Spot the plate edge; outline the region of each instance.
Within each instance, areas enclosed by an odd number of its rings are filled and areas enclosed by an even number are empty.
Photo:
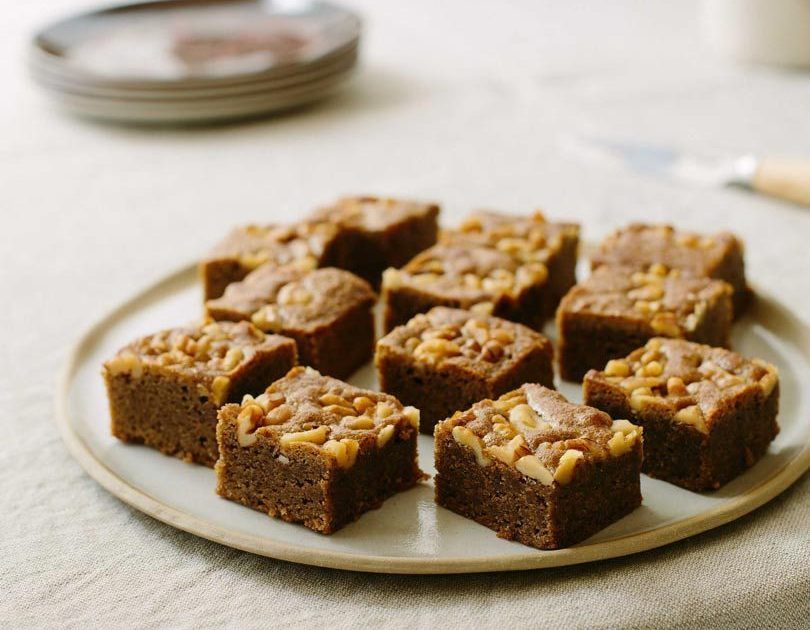
[[[186,532],[229,547],[276,559],[314,566],[372,573],[397,574],[441,574],[494,572],[549,568],[579,564],[631,555],[677,542],[728,523],[757,509],[791,486],[810,466],[810,441],[782,468],[746,495],[747,501],[741,498],[697,516],[643,533],[584,547],[573,547],[551,551],[532,550],[518,559],[460,558],[438,561],[428,557],[413,559],[385,556],[358,556],[345,552],[330,552],[274,542],[262,537],[233,532],[166,505],[134,487],[107,468],[90,450],[72,428],[68,408],[68,393],[82,352],[93,338],[118,319],[135,304],[196,272],[197,263],[189,263],[149,284],[107,312],[85,329],[71,347],[58,375],[55,408],[56,424],[69,452],[91,478],[124,503],[160,521]],[[766,292],[756,290],[758,307],[781,308],[805,334],[806,346],[798,349],[810,361],[810,329]]]

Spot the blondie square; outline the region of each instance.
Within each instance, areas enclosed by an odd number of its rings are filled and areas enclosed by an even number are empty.
[[[669,270],[661,264],[656,264],[643,271],[628,267],[598,267],[589,278],[575,286],[561,301],[557,314],[557,324],[559,337],[558,356],[561,375],[566,380],[579,381],[590,368],[602,368],[608,360],[623,357],[655,336],[682,338],[717,346],[727,346],[732,318],[731,287],[726,282],[705,277],[684,275],[679,269]]]
[[[332,533],[370,509],[378,508],[387,497],[412,487],[424,477],[416,462],[416,440],[418,433],[419,411],[411,407],[404,407],[392,396],[360,389],[335,379],[323,376],[311,368],[296,367],[256,398],[246,397],[241,404],[226,405],[220,412],[217,430],[220,458],[216,465],[217,494],[286,521],[298,523],[323,534]]]
[[[572,223],[548,221],[542,212],[538,211],[529,216],[512,215],[493,211],[479,211],[471,214],[456,229],[443,231],[440,237],[443,243],[459,243],[470,242],[487,245],[511,254],[524,263],[541,263],[547,268],[548,278],[543,303],[547,310],[545,316],[552,316],[559,300],[576,283],[576,267],[579,243],[579,225]]]
[[[594,268],[604,265],[618,265],[645,268],[657,263],[672,269],[679,269],[688,274],[710,277],[728,282],[734,290],[733,298],[735,314],[742,311],[751,293],[746,282],[742,242],[732,234],[727,232],[710,235],[702,235],[691,232],[678,230],[668,225],[631,224],[627,227],[620,229],[605,239],[591,261]]]
[[[235,228],[213,249],[199,265],[199,271],[204,289],[204,300],[213,299],[222,296],[227,286],[244,278],[252,271],[265,264],[277,267],[289,266],[295,269],[308,270],[327,265],[329,260],[337,256],[335,245],[339,226],[326,222],[308,222],[288,226],[280,225],[251,225]]]
[[[384,328],[388,332],[395,326],[406,323],[410,318],[435,306],[444,306],[474,310],[479,313],[491,314],[539,329],[547,318],[552,315],[560,298],[573,283],[579,230],[574,225],[546,223],[539,214],[533,218],[517,217],[489,212],[471,216],[459,229],[443,233],[439,244],[419,254],[401,269],[389,269],[383,274]]]
[[[432,435],[435,424],[485,398],[494,398],[527,382],[534,382],[553,387],[552,346],[548,339],[527,327],[490,316],[477,316],[467,311],[436,306],[426,314],[418,314],[406,324],[396,328],[376,343],[375,362],[381,389],[395,396],[404,403],[419,406],[421,414],[421,431]]]
[[[731,351],[681,340],[655,338],[624,358],[608,362],[603,371],[592,370],[586,376],[583,388],[586,403],[617,417],[626,417],[643,427],[645,439],[643,471],[649,475],[695,491],[717,489],[751,466],[761,458],[778,432],[779,382],[776,368],[758,359],[748,360]]]
[[[438,424],[435,429],[436,469],[435,490],[437,503],[496,531],[498,536],[542,549],[554,549],[576,544],[634,510],[641,503],[640,474],[642,455],[642,430],[625,420],[613,420],[605,413],[588,406],[571,404],[561,394],[537,384],[527,384],[494,400],[484,400]]]
[[[338,226],[338,231],[327,258],[323,264],[348,270],[365,279],[374,287],[379,287],[382,271],[389,267],[400,267],[421,251],[435,244],[438,231],[437,219],[440,211],[438,204],[371,196],[345,197],[330,206],[318,210],[309,217],[309,221],[317,223],[328,223]]]
[[[126,442],[141,443],[187,461],[213,466],[218,456],[216,440],[217,411],[224,403],[241,400],[244,395],[261,393],[269,383],[285,374],[296,362],[295,342],[287,338],[263,333],[248,322],[237,323],[209,323],[164,331],[140,339],[125,347],[103,365],[103,373],[109,400],[112,435]]]
[[[299,363],[311,366],[324,373],[340,378],[348,376],[372,357],[374,341],[374,324],[372,310],[376,297],[367,282],[348,272],[332,268],[325,268],[307,272],[288,268],[277,268],[266,264],[252,272],[243,281],[231,284],[222,297],[206,302],[206,312],[213,320],[250,320],[263,331],[281,334],[294,339],[298,347]]]

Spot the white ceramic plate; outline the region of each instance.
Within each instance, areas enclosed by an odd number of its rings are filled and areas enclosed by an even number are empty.
[[[112,122],[132,124],[179,124],[221,121],[279,112],[313,103],[335,93],[351,76],[353,71],[353,67],[311,83],[282,90],[271,90],[266,92],[219,99],[144,101],[90,97],[56,91],[52,92],[54,102],[63,109],[74,114]]]
[[[431,482],[391,498],[383,505],[331,536],[323,536],[299,526],[278,521],[214,495],[214,471],[167,457],[145,447],[122,444],[109,435],[107,403],[100,374],[100,363],[133,338],[197,318],[201,309],[201,292],[193,265],[176,272],[128,301],[91,328],[78,342],[64,370],[57,398],[57,417],[64,440],[74,456],[95,480],[126,503],[168,524],[219,543],[266,556],[313,565],[386,573],[454,573],[527,569],[573,564],[625,555],[664,545],[722,525],[757,508],[793,483],[810,466],[810,395],[805,387],[810,380],[810,331],[779,304],[762,296],[750,314],[736,325],[732,345],[745,355],[758,356],[776,364],[781,372],[781,432],[759,464],[717,492],[700,495],[642,476],[643,504],[639,509],[577,546],[555,551],[541,551],[497,538],[492,531],[435,505]],[[433,475],[431,437],[419,436],[420,467]],[[365,367],[350,380],[361,386],[376,387],[371,366]],[[561,391],[573,400],[581,400],[579,386],[557,383]]]
[[[258,94],[276,93],[317,83],[349,70],[357,64],[359,48],[355,46],[340,55],[334,57],[327,63],[317,65],[286,76],[258,79],[252,82],[243,82],[232,85],[218,85],[210,87],[196,87],[188,88],[181,85],[174,85],[156,89],[123,88],[101,84],[77,81],[56,69],[40,63],[33,56],[29,60],[29,69],[32,77],[46,90],[92,98],[160,103],[199,101],[210,102],[225,99],[231,100]]]
[[[68,17],[46,27],[33,36],[30,47],[33,58],[75,81],[123,88],[154,89],[183,87],[212,87],[296,73],[318,64],[357,42],[361,32],[360,18],[346,8],[315,0],[157,0],[110,7]]]

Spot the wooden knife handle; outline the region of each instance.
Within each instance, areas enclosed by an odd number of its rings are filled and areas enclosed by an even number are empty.
[[[788,201],[810,207],[810,160],[806,160],[775,158],[763,158],[760,163],[754,175],[751,186],[755,191]]]

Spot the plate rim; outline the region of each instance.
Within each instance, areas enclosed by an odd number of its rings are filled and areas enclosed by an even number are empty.
[[[82,80],[100,80],[112,86],[133,83],[158,89],[177,82],[171,79],[142,78],[134,77],[118,79],[105,77],[70,66],[64,58],[50,51],[44,42],[48,32],[77,20],[87,19],[96,16],[148,10],[172,10],[205,6],[250,4],[262,4],[254,0],[121,0],[119,2],[66,14],[43,25],[30,35],[27,50],[55,67],[59,67]],[[360,14],[341,4],[336,4],[329,0],[308,0],[311,6],[316,6],[341,13],[344,19],[353,22],[354,34],[331,50],[307,61],[285,63],[257,72],[244,72],[222,77],[201,77],[187,78],[182,81],[188,86],[197,85],[217,85],[252,80],[256,77],[268,74],[294,72],[300,67],[318,63],[336,54],[358,45],[363,31],[363,20]]]
[[[371,573],[398,574],[443,574],[512,571],[566,566],[631,555],[677,542],[728,523],[757,509],[791,486],[810,466],[810,439],[786,465],[746,493],[705,512],[644,532],[586,546],[547,551],[526,548],[526,553],[518,557],[461,557],[437,559],[428,556],[412,557],[362,555],[341,551],[330,551],[274,541],[266,537],[234,531],[166,504],[135,487],[111,470],[97,458],[74,429],[69,408],[70,389],[84,354],[100,334],[121,319],[132,308],[197,272],[197,262],[190,262],[149,283],[106,312],[83,331],[71,345],[58,376],[55,403],[55,419],[63,441],[70,453],[88,475],[111,494],[131,507],[175,528],[222,545],[263,556],[306,565]],[[779,309],[803,334],[791,343],[806,359],[810,360],[810,328],[774,297],[757,289],[755,308]]]
[[[196,101],[215,102],[225,100],[232,100],[255,95],[282,93],[298,88],[321,83],[333,77],[341,75],[355,68],[359,62],[359,51],[355,50],[329,63],[314,69],[279,79],[259,80],[231,86],[200,88],[187,88],[159,90],[123,89],[108,86],[84,84],[66,79],[64,75],[53,74],[52,70],[29,63],[28,68],[29,75],[39,87],[49,92],[94,99],[133,102],[151,105],[164,103],[181,104]]]

